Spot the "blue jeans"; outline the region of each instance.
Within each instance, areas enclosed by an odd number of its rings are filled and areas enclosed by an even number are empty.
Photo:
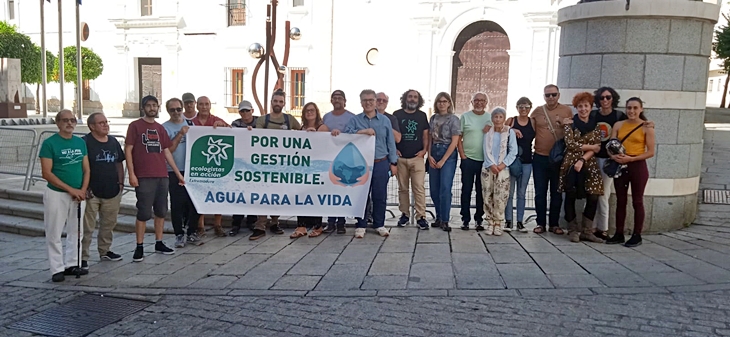
[[[483,161],[478,161],[467,158],[462,160],[460,165],[462,186],[461,195],[461,218],[463,222],[468,222],[471,220],[470,209],[472,188],[476,185],[476,209],[474,219],[477,223],[481,223],[484,215],[484,203],[482,190],[481,173]]]
[[[387,192],[390,168],[390,163],[386,160],[385,160],[375,163],[374,162],[370,187],[370,195],[369,199],[372,199],[373,206],[372,210],[373,224],[373,228],[378,228],[384,226],[387,197]],[[367,228],[367,221],[362,217],[357,217],[357,223],[356,228]]]
[[[450,218],[450,213],[452,201],[452,189],[456,166],[457,158],[457,152],[455,149],[444,164],[441,169],[436,169],[432,167],[428,166],[430,196],[435,206],[436,212],[436,219],[444,222],[448,222]],[[432,144],[431,154],[437,162],[441,160],[450,144]]]
[[[556,164],[551,164],[548,157],[542,155],[534,154],[532,166],[533,166],[533,176],[535,192],[535,207],[537,215],[536,221],[538,226],[545,227],[547,215],[547,204],[548,184],[550,193],[549,224],[550,227],[554,227],[559,226],[559,220],[561,211],[562,199],[562,195],[558,190],[560,170],[560,166]]]
[[[513,218],[513,197],[516,187],[517,191],[517,222],[523,222],[526,199],[526,192],[532,172],[532,164],[526,164],[522,163],[522,175],[518,178],[511,176],[510,179],[510,188],[509,197],[506,205],[505,214],[505,218],[507,222],[512,222]]]

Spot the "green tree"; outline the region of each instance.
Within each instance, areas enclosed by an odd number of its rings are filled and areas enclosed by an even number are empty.
[[[40,102],[41,98],[39,90],[42,82],[42,67],[33,67],[31,73],[32,73],[29,79],[33,81],[27,83],[32,83],[36,84],[36,111],[40,111]],[[46,62],[47,82],[52,82],[53,78],[54,70],[58,61],[54,54],[47,50],[46,51]],[[34,49],[31,59],[34,64],[41,64],[41,49],[38,45],[34,45]]]
[[[730,25],[727,23],[715,31],[715,41],[713,44],[713,50],[715,53],[715,58],[722,60],[722,69],[723,73],[727,74],[724,86],[720,108],[725,108],[726,98],[728,91],[728,85],[730,82]],[[722,14],[726,21],[730,22],[727,15]]]
[[[82,80],[92,80],[97,78],[103,73],[103,63],[100,57],[90,49],[85,47],[81,47],[82,67]],[[78,87],[77,78],[77,54],[75,46],[69,46],[64,48],[64,82],[73,83]],[[54,72],[54,78],[58,80],[58,67],[55,67]]]
[[[34,45],[28,36],[18,32],[14,25],[10,25],[3,21],[0,21],[0,58],[16,58],[21,60],[21,82],[26,83],[36,83],[41,81],[34,78],[35,74],[40,74],[40,57],[36,63],[34,57]]]

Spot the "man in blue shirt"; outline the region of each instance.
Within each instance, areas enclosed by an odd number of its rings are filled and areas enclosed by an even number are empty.
[[[363,113],[358,114],[349,121],[343,132],[353,134],[366,134],[375,137],[375,151],[370,190],[370,197],[373,203],[373,226],[381,236],[388,236],[389,232],[384,226],[387,195],[387,186],[390,175],[395,176],[397,172],[397,155],[391,122],[386,116],[377,113],[375,108],[376,100],[376,93],[372,90],[366,89],[361,92],[360,97]],[[367,223],[364,218],[358,216],[355,238],[364,238]],[[336,136],[341,132],[333,130],[332,135]]]

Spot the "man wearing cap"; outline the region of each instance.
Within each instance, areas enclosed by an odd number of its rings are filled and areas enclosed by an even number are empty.
[[[169,180],[166,163],[170,165],[178,180],[180,185],[184,185],[184,179],[177,166],[169,149],[171,142],[164,127],[155,121],[159,107],[159,101],[153,96],[147,96],[142,99],[140,106],[145,116],[129,124],[126,138],[125,151],[130,185],[135,187],[137,212],[135,225],[137,244],[133,257],[133,262],[141,262],[144,258],[143,240],[146,229],[146,222],[154,215],[154,225],[156,242],[155,251],[164,254],[173,254],[174,250],[167,247],[162,241],[163,229],[168,203],[167,199]]]
[[[220,118],[211,114],[210,112],[211,106],[211,102],[207,96],[202,96],[198,98],[196,108],[197,106],[198,113],[195,118],[192,119],[193,125],[198,126],[210,126],[219,127],[221,126],[230,127],[230,125]],[[226,232],[223,230],[221,225],[222,221],[222,217],[219,213],[214,216],[214,228],[216,236],[221,237],[227,236]],[[198,236],[203,237],[205,236],[204,216],[201,216],[198,225]]]
[[[184,110],[182,116],[188,124],[188,125],[192,125],[192,119],[197,116],[196,105],[196,100],[193,94],[188,92],[182,95],[182,98]]]
[[[239,103],[238,107],[241,118],[234,120],[231,124],[232,127],[241,128],[249,128],[247,127],[255,128],[257,117],[253,116],[253,112],[254,110],[252,105],[249,101],[245,100]],[[251,230],[254,230],[254,225],[257,220],[257,215],[251,215],[245,216],[243,215],[233,215],[232,228],[227,235],[234,236],[240,232],[241,225],[245,217],[247,227]]]
[[[328,127],[330,131],[338,130],[343,133],[346,126],[350,120],[355,114],[345,109],[346,103],[345,93],[341,90],[334,90],[331,95],[331,103],[334,109],[323,116],[323,123]],[[330,233],[336,230],[338,234],[345,234],[345,217],[328,217],[328,224],[323,232]]]
[[[176,237],[175,248],[180,248],[184,247],[186,242],[185,237],[186,232],[183,227],[187,227],[187,243],[199,246],[202,242],[195,232],[200,216],[197,212],[193,204],[185,187],[180,185],[177,177],[171,166],[167,165],[169,184],[169,191],[171,220]],[[177,167],[184,170],[186,157],[186,134],[189,128],[185,120],[182,116],[183,107],[183,102],[177,98],[171,98],[166,103],[166,109],[171,119],[162,124],[171,139],[170,151]],[[184,176],[185,172],[179,171]]]

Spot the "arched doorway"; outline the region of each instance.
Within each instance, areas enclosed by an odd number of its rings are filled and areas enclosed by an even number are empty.
[[[459,114],[471,109],[470,105],[471,97],[475,92],[481,91],[487,93],[489,100],[488,109],[499,106],[507,107],[507,94],[509,71],[509,56],[507,52],[510,48],[509,38],[501,26],[491,21],[477,21],[464,28],[458,36],[454,44],[454,53],[452,65],[451,93],[455,103],[455,112]]]

